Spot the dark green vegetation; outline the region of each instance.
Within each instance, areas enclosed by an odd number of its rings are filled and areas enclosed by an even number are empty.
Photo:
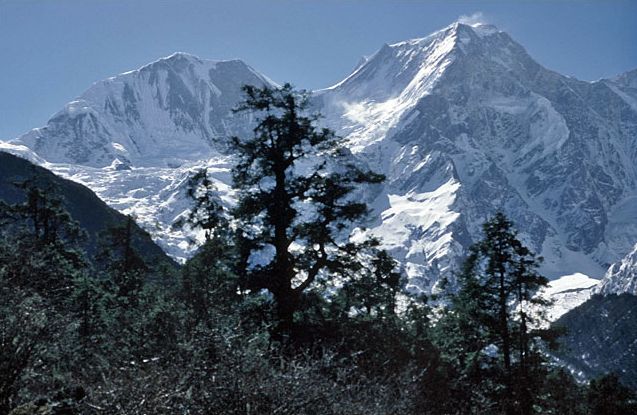
[[[557,327],[562,327],[566,329],[566,335],[560,339],[561,348],[555,353],[559,358],[579,372],[580,371],[589,376],[597,376],[610,371],[616,372],[620,380],[637,391],[637,296],[626,294],[619,295],[595,296],[585,303],[566,314],[553,324]],[[585,359],[577,358],[586,355]]]
[[[286,86],[279,90],[247,88],[243,109],[253,112],[259,122],[253,138],[232,140],[240,161],[233,172],[239,200],[234,211],[223,211],[205,170],[193,176],[188,193],[194,200],[194,209],[175,225],[201,229],[204,240],[196,255],[179,270],[150,261],[135,244],[135,225],[130,219],[102,231],[93,250],[86,244],[66,195],[43,190],[27,178],[21,185],[26,198],[1,205],[0,227],[0,413],[25,414],[218,414],[635,414],[634,395],[610,375],[584,386],[576,383],[567,371],[549,363],[542,351],[553,345],[555,332],[537,329],[542,314],[530,310],[544,307],[532,294],[547,281],[535,272],[539,260],[519,242],[510,222],[500,213],[484,224],[484,239],[475,245],[460,276],[458,293],[449,293],[444,308],[432,308],[425,298],[403,294],[403,276],[395,261],[372,239],[347,239],[368,209],[355,198],[356,186],[376,184],[383,178],[349,164],[347,154],[331,131],[315,129],[314,120],[303,115],[305,97]]]

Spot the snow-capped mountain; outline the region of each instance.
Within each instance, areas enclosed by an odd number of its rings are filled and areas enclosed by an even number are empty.
[[[382,188],[363,194],[375,209],[368,227],[402,261],[414,287],[431,291],[441,275],[450,275],[472,242],[480,237],[480,224],[498,209],[511,216],[527,245],[546,258],[541,272],[552,278],[579,272],[600,279],[609,264],[625,256],[637,241],[637,172],[637,71],[629,72],[614,79],[588,83],[560,75],[540,66],[508,35],[492,26],[455,23],[429,36],[388,45],[360,63],[353,73],[332,87],[315,92],[313,106],[326,117],[321,121],[344,137],[357,160],[388,176]],[[209,165],[224,201],[232,203],[229,170],[233,156],[224,153],[223,140],[230,135],[250,135],[250,119],[230,111],[241,98],[241,84],[274,85],[272,81],[240,61],[212,62],[179,53],[136,70],[99,82],[53,117],[45,127],[34,130],[3,146],[10,151],[28,153],[59,174],[86,184],[113,207],[134,214],[172,256],[184,258],[191,249],[184,234],[170,226],[188,206],[183,188],[191,170]]]
[[[95,167],[105,167],[118,160],[126,165],[143,166],[177,166],[187,161],[204,160],[218,153],[219,143],[229,135],[249,133],[247,117],[233,114],[232,110],[242,98],[241,86],[245,84],[261,85],[275,85],[240,60],[224,61],[203,60],[184,53],[176,53],[141,68],[95,83],[83,94],[51,118],[45,127],[32,130],[18,139],[16,143],[26,145],[49,162],[76,164]]]
[[[362,159],[388,175],[385,191],[375,202],[380,214],[374,232],[384,237],[397,256],[405,259],[409,275],[424,288],[436,282],[438,269],[446,273],[480,232],[480,224],[497,209],[505,211],[514,221],[528,245],[546,258],[542,271],[551,277],[579,272],[599,278],[606,267],[629,251],[637,238],[637,210],[634,206],[637,153],[637,113],[631,104],[633,77],[628,74],[612,81],[584,82],[557,74],[536,63],[519,44],[493,26],[454,24],[427,37],[384,46],[341,83],[319,93],[329,123],[350,140],[353,151]]]
[[[550,281],[547,287],[540,290],[539,295],[543,298],[553,302],[548,309],[546,319],[551,322],[556,320],[566,313],[589,300],[595,293],[600,281],[589,277],[580,273],[563,276],[555,280]]]
[[[188,177],[195,170],[205,166],[218,178],[217,187],[221,193],[228,193],[230,178],[228,157],[222,154],[228,136],[249,134],[251,130],[250,117],[232,112],[242,98],[241,85],[277,85],[240,60],[222,61],[203,60],[184,53],[176,53],[140,68],[96,83],[52,117],[45,127],[35,129],[8,143],[0,143],[0,148],[44,165],[59,174],[88,186],[111,206],[127,214],[134,214],[139,222],[153,235],[157,243],[176,259],[184,259],[195,247],[187,242],[188,235],[171,227],[176,217],[190,207],[183,193]]]

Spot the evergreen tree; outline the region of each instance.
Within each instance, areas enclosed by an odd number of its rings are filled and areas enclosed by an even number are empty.
[[[107,278],[114,283],[117,297],[124,300],[132,302],[136,301],[136,297],[143,287],[145,279],[149,271],[149,268],[141,256],[133,246],[135,235],[134,218],[129,215],[125,224],[111,227],[101,234],[101,246],[97,256],[97,260],[107,271]]]
[[[7,413],[10,408],[15,405],[25,384],[38,381],[33,366],[48,367],[54,370],[55,363],[60,357],[55,355],[62,346],[53,343],[61,338],[69,321],[63,317],[67,309],[73,306],[72,295],[77,280],[87,275],[88,265],[78,247],[83,233],[64,208],[53,187],[42,190],[34,178],[15,184],[25,191],[25,202],[13,204],[0,203],[0,413]]]
[[[351,195],[356,186],[381,182],[382,176],[369,171],[363,171],[348,162],[347,154],[340,140],[332,131],[315,127],[316,117],[305,115],[308,105],[308,96],[295,90],[288,84],[278,89],[244,86],[246,99],[237,111],[249,111],[258,116],[253,138],[243,139],[236,137],[232,138],[232,147],[239,157],[239,162],[233,170],[233,183],[238,192],[238,202],[234,212],[240,231],[240,255],[244,261],[241,275],[245,289],[254,290],[266,289],[272,294],[276,303],[280,334],[290,332],[293,325],[295,311],[299,310],[303,293],[322,277],[329,279],[342,274],[353,265],[359,252],[370,244],[346,242],[349,226],[362,218],[367,212],[366,204],[353,200]],[[332,169],[327,169],[328,159],[334,165]]]
[[[583,415],[588,414],[586,398],[586,388],[578,384],[569,371],[562,367],[553,367],[549,371],[545,380],[542,401],[540,405],[543,409],[543,413],[554,415]]]
[[[385,250],[372,250],[370,257],[362,267],[354,269],[350,274],[340,290],[338,300],[342,302],[343,312],[362,314],[371,317],[396,316],[396,305],[397,297],[403,287],[404,283],[400,270],[396,261]]]
[[[229,239],[229,225],[222,206],[218,198],[216,190],[217,190],[209,176],[207,167],[197,171],[189,177],[186,189],[186,195],[193,201],[194,205],[192,209],[184,216],[179,218],[172,226],[177,228],[184,227],[189,227],[196,230],[203,230],[205,241],[209,241],[215,238],[222,239]]]
[[[199,322],[203,322],[209,326],[213,323],[214,315],[213,311],[227,310],[231,305],[236,303],[238,298],[238,282],[235,271],[235,250],[232,245],[234,236],[223,208],[217,198],[215,186],[208,176],[207,168],[196,172],[188,181],[187,194],[194,202],[193,208],[183,217],[176,221],[174,226],[188,227],[194,230],[204,231],[204,241],[196,253],[184,266],[181,273],[181,294],[193,317],[191,326],[196,326]]]
[[[38,293],[59,305],[67,300],[73,289],[74,281],[86,270],[88,265],[78,244],[86,235],[63,207],[61,199],[57,196],[54,188],[41,189],[35,179],[29,179],[15,184],[24,190],[26,197],[24,202],[11,205],[4,203],[0,206],[0,230],[7,240],[10,252],[7,256],[4,269],[4,277],[7,282]]]
[[[539,349],[539,341],[548,334],[540,329],[546,302],[534,295],[540,287],[547,286],[547,279],[539,275],[536,270],[541,260],[531,252],[519,241],[511,223],[501,212],[483,225],[484,239],[473,245],[459,278],[461,290],[451,299],[451,308],[439,324],[439,347],[461,372],[461,383],[469,388],[464,391],[473,398],[466,403],[475,407],[466,408],[468,412],[484,410],[484,406],[495,405],[489,409],[509,413],[531,414],[540,392],[545,374],[542,365],[543,359]]]
[[[56,189],[49,185],[45,190],[39,186],[36,179],[30,179],[14,184],[25,191],[26,199],[24,203],[12,206],[8,215],[14,218],[23,226],[28,228],[33,238],[42,244],[54,244],[62,240],[70,244],[76,243],[84,236],[76,222],[72,220],[69,213],[62,207],[62,201],[57,195]]]

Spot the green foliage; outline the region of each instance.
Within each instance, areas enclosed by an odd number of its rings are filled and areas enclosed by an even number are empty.
[[[503,214],[499,213],[483,225],[484,239],[473,245],[459,277],[460,289],[451,299],[451,307],[444,314],[437,326],[437,343],[445,360],[454,366],[459,376],[459,385],[468,412],[483,411],[529,414],[534,412],[541,393],[542,385],[546,376],[545,361],[540,347],[542,338],[547,336],[546,330],[540,330],[544,315],[545,301],[534,295],[540,287],[546,286],[548,281],[536,272],[540,260],[519,241],[510,221]]]
[[[0,208],[1,227],[0,231],[4,237],[4,242],[0,248],[0,256],[3,265],[0,269],[1,276],[6,283],[36,292],[59,303],[69,296],[73,288],[73,282],[87,265],[83,254],[79,251],[78,243],[83,236],[83,232],[62,207],[60,199],[54,196],[54,189],[41,190],[31,181],[24,181],[15,185],[25,190],[28,199],[23,203],[12,205],[3,204]]]
[[[578,384],[570,373],[565,368],[557,367],[549,370],[545,380],[541,398],[540,406],[544,414],[567,415],[581,415],[588,414],[588,407],[586,403],[586,388],[582,385]]]
[[[133,242],[135,235],[134,219],[129,215],[126,224],[122,226],[116,226],[108,228],[101,236],[101,245],[96,260],[101,263],[108,274],[108,278],[113,282],[116,287],[116,295],[123,301],[136,301],[137,294],[143,288],[145,276],[149,273],[150,269],[141,256],[133,246]]]
[[[45,343],[44,339],[48,336],[50,327],[47,315],[47,306],[38,295],[30,296],[22,290],[11,288],[7,285],[5,280],[0,279],[0,413],[6,413],[15,405],[18,400],[24,373],[33,365],[40,350]]]
[[[189,326],[197,325],[201,322],[208,325],[213,324],[215,314],[222,310],[226,310],[239,301],[238,286],[238,279],[232,268],[232,258],[228,255],[230,247],[217,238],[213,238],[204,242],[195,255],[183,268],[181,274],[181,295],[184,302],[190,311],[192,320]]]
[[[207,168],[196,172],[189,180],[186,192],[195,205],[187,214],[176,221],[174,227],[186,227],[192,230],[204,232],[204,241],[195,254],[182,268],[181,279],[180,296],[187,308],[189,317],[188,328],[194,328],[201,323],[210,328],[219,312],[237,304],[239,300],[239,281],[236,271],[236,250],[233,245],[235,236],[230,227],[225,211],[218,200],[213,182],[209,179]]]
[[[403,287],[403,276],[398,268],[397,262],[384,250],[372,251],[373,256],[368,258],[369,268],[363,265],[357,268],[345,282],[339,292],[337,301],[340,301],[345,312],[350,313],[363,313],[369,316],[379,317],[384,316],[395,316],[397,298]]]
[[[208,176],[208,170],[205,168],[196,172],[188,179],[188,183],[186,191],[187,196],[191,199],[194,205],[190,211],[184,217],[180,217],[173,225],[175,228],[188,227],[204,231],[204,236],[206,241],[216,238],[227,238],[229,230],[228,227],[228,222],[224,215],[224,211],[222,206],[216,195],[216,189],[213,182]]]

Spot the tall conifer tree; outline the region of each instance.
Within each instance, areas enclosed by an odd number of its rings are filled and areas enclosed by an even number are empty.
[[[468,412],[487,409],[509,414],[531,414],[544,375],[541,368],[542,357],[537,346],[539,341],[549,330],[542,330],[543,308],[548,304],[535,293],[548,284],[548,280],[536,272],[541,260],[520,242],[511,222],[502,213],[498,213],[483,225],[484,239],[473,245],[459,277],[460,291],[453,296],[449,313],[441,320],[439,346],[460,372],[465,386],[474,385],[465,391],[474,398],[466,402]]]
[[[246,99],[237,110],[253,112],[257,121],[252,138],[232,138],[232,147],[240,159],[233,171],[233,182],[238,191],[238,202],[234,213],[242,233],[240,239],[245,260],[243,278],[246,288],[255,290],[266,289],[272,294],[276,303],[280,333],[289,332],[293,325],[294,313],[299,309],[302,295],[321,276],[328,278],[343,274],[349,268],[355,266],[357,253],[370,243],[347,243],[347,233],[351,225],[363,218],[367,211],[366,205],[352,198],[352,193],[357,186],[382,182],[383,177],[370,171],[363,171],[352,164],[341,140],[331,130],[318,128],[316,124],[317,117],[307,115],[308,95],[295,90],[288,83],[280,88],[245,86]]]

